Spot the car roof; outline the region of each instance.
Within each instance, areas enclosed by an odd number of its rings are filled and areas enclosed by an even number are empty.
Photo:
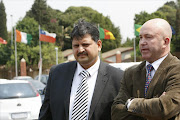
[[[4,84],[15,83],[28,83],[28,81],[22,80],[10,80],[4,79],[0,79],[0,84]]]
[[[16,78],[33,78],[30,76],[16,76],[18,77],[13,77]]]

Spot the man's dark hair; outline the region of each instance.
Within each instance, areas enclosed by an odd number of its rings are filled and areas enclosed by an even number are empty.
[[[78,22],[77,26],[76,24],[71,34],[71,40],[73,40],[73,38],[79,39],[83,38],[84,35],[89,34],[90,34],[92,39],[96,42],[99,40],[99,32],[98,28],[94,25],[90,23],[85,21],[84,19],[80,19]]]

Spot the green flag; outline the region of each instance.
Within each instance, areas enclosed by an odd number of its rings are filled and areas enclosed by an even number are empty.
[[[134,26],[135,30],[135,36],[139,36],[140,28],[141,30],[142,25],[135,24]]]
[[[100,27],[99,28],[99,32],[100,36],[99,34],[100,38],[100,39],[104,39],[115,40],[115,38],[113,34],[111,34],[113,33],[109,31]]]

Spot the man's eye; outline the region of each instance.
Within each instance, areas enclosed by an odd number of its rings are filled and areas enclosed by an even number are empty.
[[[90,45],[88,44],[83,44],[84,47],[88,47]]]
[[[78,45],[73,45],[73,47],[77,48],[78,47],[80,46]]]
[[[145,36],[148,38],[152,38],[152,36]]]

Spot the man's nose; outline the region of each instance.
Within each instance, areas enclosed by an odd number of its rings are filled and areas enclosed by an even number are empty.
[[[84,48],[81,44],[78,49],[79,52],[83,52],[84,50]]]
[[[140,45],[143,45],[147,44],[146,40],[143,38],[141,38],[139,42]]]

